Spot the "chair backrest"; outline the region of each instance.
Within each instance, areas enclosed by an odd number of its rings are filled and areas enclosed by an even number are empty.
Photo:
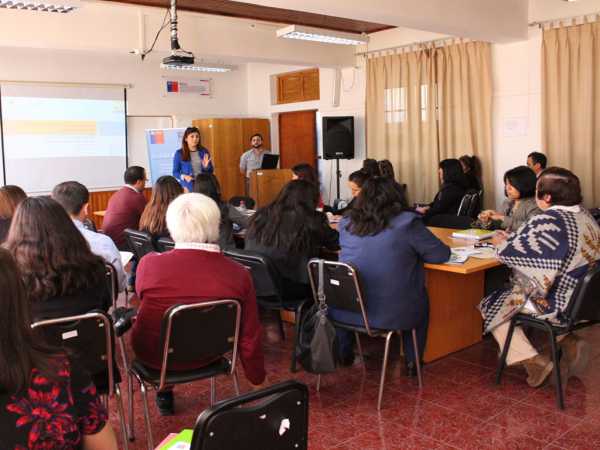
[[[237,300],[226,299],[208,302],[189,304],[177,304],[170,307],[164,314],[161,326],[158,350],[162,357],[160,388],[164,387],[167,363],[173,363],[181,364],[216,358],[232,351],[231,375],[235,369],[240,328],[241,314],[241,305]]]
[[[235,450],[239,449],[256,450],[277,450],[292,449],[306,450],[308,441],[308,427],[309,393],[305,384],[296,380],[290,380],[253,392],[216,403],[205,410],[199,416],[194,429],[190,450]],[[263,399],[260,403],[250,406],[243,406]]]
[[[111,291],[111,295],[113,304],[113,308],[116,308],[119,293],[118,290],[118,279],[115,267],[110,263],[105,263],[106,267],[108,284]]]
[[[174,249],[175,247],[175,243],[173,239],[168,237],[163,237],[158,240],[157,245],[158,251],[161,253],[167,252]]]
[[[327,306],[352,312],[358,312],[362,313],[368,335],[372,335],[371,334],[366,313],[367,299],[363,283],[358,270],[352,263],[343,262],[323,261],[323,287]],[[319,267],[319,259],[314,258],[309,261],[308,266],[310,280],[316,305],[318,303]]]
[[[94,232],[97,232],[97,229],[95,223],[90,219],[88,218],[87,217],[83,223],[84,228]]]
[[[269,258],[261,254],[238,249],[228,248],[224,251],[224,255],[235,261],[240,263],[248,269],[252,277],[256,295],[260,299],[273,301],[275,303],[280,303],[283,307],[284,297],[283,284],[274,264]]]
[[[590,269],[578,283],[574,290],[568,305],[565,311],[565,316],[569,318],[572,322],[582,320],[587,320],[596,321],[600,320],[600,265]]]
[[[114,389],[113,361],[114,349],[114,337],[112,319],[106,312],[95,310],[82,315],[45,320],[36,322],[31,325],[41,336],[46,342],[54,346],[64,347],[72,351],[75,361],[89,371],[92,376],[108,370],[109,378],[108,394],[112,396]]]
[[[255,201],[253,198],[249,197],[237,196],[233,196],[229,201],[229,202],[232,206],[237,207],[239,206],[241,201],[244,201],[247,209],[254,209],[255,205]]]
[[[472,217],[478,198],[478,192],[474,190],[469,190],[463,197],[458,211],[457,216]]]
[[[155,240],[149,233],[142,231],[128,228],[123,231],[125,239],[128,243],[131,250],[139,261],[140,261],[142,257],[149,253],[158,251]]]

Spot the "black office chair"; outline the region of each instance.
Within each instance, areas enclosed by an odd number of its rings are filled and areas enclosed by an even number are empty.
[[[254,209],[255,205],[255,201],[253,198],[249,197],[237,196],[233,196],[229,201],[229,202],[232,206],[236,207],[240,206],[240,201],[244,201],[247,209]]]
[[[460,216],[472,218],[475,212],[475,208],[479,200],[479,192],[475,190],[468,190],[466,194],[464,195],[462,200],[458,211],[457,216]]]
[[[157,248],[160,253],[168,252],[169,251],[174,249],[175,247],[175,243],[173,239],[168,237],[163,237],[158,240],[157,244]]]
[[[361,313],[365,324],[363,327],[330,320],[334,326],[355,333],[360,358],[364,371],[366,368],[359,334],[366,334],[371,337],[385,337],[386,341],[385,345],[377,406],[377,410],[380,410],[388,360],[390,340],[393,334],[401,330],[393,330],[377,329],[369,326],[366,310],[367,299],[364,290],[363,283],[357,268],[352,263],[324,261],[323,273],[324,277],[323,283],[327,306],[353,312]],[[308,268],[314,295],[315,303],[318,304],[317,290],[319,279],[319,259],[313,259],[308,263]],[[412,333],[416,358],[419,387],[422,388],[422,377],[416,332],[413,328]],[[321,375],[318,375],[317,386],[317,391],[320,391]]]
[[[283,310],[293,312],[295,312],[295,319],[294,338],[291,362],[291,373],[296,373],[296,351],[299,335],[302,309],[309,306],[313,299],[312,297],[298,300],[290,301],[286,299],[281,278],[273,262],[267,257],[261,254],[238,249],[225,249],[224,255],[242,264],[249,270],[253,280],[258,305],[264,308],[278,311],[277,314],[281,338],[285,340],[283,325],[279,311]]]
[[[600,266],[596,266],[588,271],[585,275],[577,284],[563,314],[568,319],[567,326],[556,326],[549,322],[523,313],[518,313],[512,318],[501,358],[498,372],[494,383],[495,387],[500,383],[506,359],[512,338],[515,326],[522,324],[535,328],[541,329],[549,332],[552,348],[552,360],[554,364],[554,369],[558,406],[560,410],[564,410],[564,402],[560,369],[560,362],[562,351],[557,343],[556,336],[562,335],[600,323],[600,270]]]
[[[142,257],[149,253],[158,251],[155,239],[148,233],[143,231],[127,228],[123,233],[131,251],[139,262]]]
[[[90,219],[88,218],[87,217],[83,223],[84,228],[94,232],[97,232],[97,229],[95,223]]]
[[[308,441],[309,392],[305,384],[296,380],[289,380],[282,383],[214,404],[201,413],[195,425],[190,450],[277,450],[294,449],[306,450]],[[264,400],[256,405],[244,406],[259,400]]]
[[[236,368],[237,351],[240,331],[241,305],[237,300],[219,300],[210,302],[189,304],[175,304],[164,313],[157,352],[162,356],[161,369],[154,369],[146,366],[136,358],[131,361],[130,373],[139,381],[143,401],[149,448],[154,449],[148,404],[146,383],[158,390],[171,386],[211,378],[211,405],[216,399],[216,387],[215,376],[220,375],[232,376],[235,394],[239,395]],[[217,358],[221,359],[197,369],[169,371],[166,366],[170,363],[182,364]],[[134,428],[133,413],[133,402],[130,398],[130,427],[132,437]],[[224,356],[227,352],[232,352],[231,360]]]
[[[96,310],[82,315],[39,321],[31,325],[47,343],[59,347],[65,347],[72,351],[74,360],[88,371],[94,377],[101,374],[108,374],[107,386],[96,386],[98,393],[104,400],[104,404],[108,409],[108,397],[116,397],[124,449],[128,450],[127,429],[125,420],[119,383],[115,382],[114,369],[118,370],[113,362],[114,348],[114,335],[111,317],[102,311]]]

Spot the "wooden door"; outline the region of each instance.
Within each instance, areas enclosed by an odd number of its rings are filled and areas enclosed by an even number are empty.
[[[279,114],[280,163],[280,168],[291,168],[299,163],[308,163],[317,171],[316,159],[317,155],[316,126],[316,110],[304,111]]]

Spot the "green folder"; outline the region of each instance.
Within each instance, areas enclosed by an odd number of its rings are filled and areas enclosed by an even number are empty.
[[[158,450],[189,450],[193,434],[193,430],[185,429],[175,437],[166,444]]]

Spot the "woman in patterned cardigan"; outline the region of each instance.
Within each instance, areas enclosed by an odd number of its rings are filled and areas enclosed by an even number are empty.
[[[484,318],[484,333],[491,332],[503,349],[511,318],[520,311],[559,324],[566,322],[563,313],[577,283],[589,269],[600,262],[600,228],[594,219],[579,205],[582,200],[579,179],[567,169],[553,167],[545,170],[537,182],[537,203],[542,212],[532,217],[511,235],[501,231],[494,239],[497,259],[513,269],[511,288],[500,289],[482,301],[478,306]],[[529,374],[528,383],[533,387],[538,387],[553,370],[553,363],[543,356],[539,355],[527,339],[521,328],[517,327],[514,332],[507,358],[507,365],[523,362]],[[570,377],[585,371],[589,358],[589,343],[573,333],[563,335],[560,344],[566,356]]]

